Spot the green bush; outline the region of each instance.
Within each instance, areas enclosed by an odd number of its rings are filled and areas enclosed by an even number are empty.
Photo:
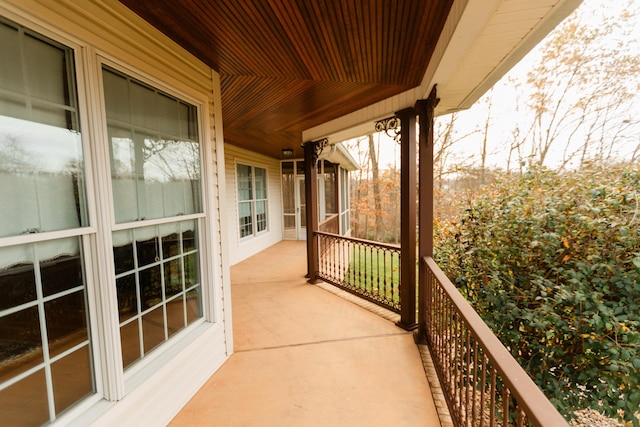
[[[568,419],[576,409],[593,408],[615,418],[621,415],[638,426],[634,413],[640,408],[640,169],[616,167],[594,168],[578,172],[560,173],[548,170],[534,170],[522,176],[503,175],[493,184],[474,196],[458,220],[436,224],[436,260],[547,396]]]

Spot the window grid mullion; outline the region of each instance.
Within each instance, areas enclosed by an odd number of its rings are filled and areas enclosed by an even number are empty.
[[[36,294],[38,309],[38,313],[40,328],[40,332],[42,344],[42,349],[47,397],[49,417],[50,420],[55,420],[55,403],[53,393],[53,382],[51,370],[51,365],[49,349],[47,324],[46,319],[44,303],[44,295],[42,287],[42,279],[40,267],[40,261],[37,248],[37,244],[33,244],[32,249],[34,268],[34,272],[36,287]]]

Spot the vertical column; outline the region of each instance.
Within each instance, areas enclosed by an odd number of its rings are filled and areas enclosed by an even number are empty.
[[[418,114],[419,132],[419,216],[418,220],[419,236],[419,246],[418,257],[420,265],[418,283],[418,330],[414,338],[418,344],[427,344],[427,313],[428,295],[426,271],[422,263],[423,257],[433,257],[434,193],[434,179],[433,175],[434,159],[434,110],[438,100],[436,96],[436,87],[434,86],[428,98],[416,102],[416,109]]]
[[[316,233],[318,230],[318,199],[317,176],[317,159],[319,154],[327,143],[326,140],[308,142],[303,145],[304,149],[305,167],[305,189],[306,211],[307,258],[308,271],[307,275],[309,284],[318,282],[319,261],[318,256],[318,237]]]
[[[400,121],[401,165],[401,248],[400,285],[401,320],[396,324],[406,330],[412,330],[417,327],[416,320],[416,174],[417,170],[416,143],[416,112],[412,107],[395,113]]]

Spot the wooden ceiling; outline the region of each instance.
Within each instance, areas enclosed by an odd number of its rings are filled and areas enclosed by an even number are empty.
[[[280,159],[282,148],[294,148],[296,157],[301,156],[302,131],[372,104],[412,88],[420,84],[453,0],[125,0],[119,1],[221,74],[224,134],[226,142]]]

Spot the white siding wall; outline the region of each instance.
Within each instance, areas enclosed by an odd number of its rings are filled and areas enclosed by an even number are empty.
[[[229,144],[224,144],[227,193],[226,206],[228,210],[229,228],[227,233],[230,262],[232,265],[249,257],[282,240],[283,233],[282,228],[282,203],[280,162],[273,158],[255,153]],[[268,184],[267,194],[268,200],[268,224],[267,231],[257,235],[240,239],[238,219],[238,199],[236,181],[236,163],[266,168]]]
[[[83,133],[92,147],[106,144],[106,134],[100,88],[98,84],[101,58],[157,86],[171,90],[197,102],[201,112],[200,128],[204,162],[202,180],[206,197],[205,212],[207,216],[202,234],[209,236],[202,249],[210,262],[203,266],[203,285],[205,322],[185,332],[124,377],[109,372],[118,368],[118,357],[101,347],[97,353],[99,376],[97,399],[90,399],[57,419],[55,425],[105,425],[130,426],[167,424],[198,389],[233,351],[230,304],[228,255],[222,250],[227,233],[225,209],[220,206],[226,202],[224,176],[218,169],[223,166],[223,143],[219,75],[189,54],[115,0],[0,0],[0,15],[75,48],[80,58],[79,81],[91,82],[80,88],[80,102],[87,113],[83,119]],[[118,315],[114,303],[115,292],[108,286],[110,250],[106,250],[111,239],[109,226],[97,226],[96,240],[107,242],[94,254],[97,265],[95,279],[100,285],[95,293],[90,292],[90,304],[99,316],[91,321],[102,343],[118,339],[117,330]],[[93,190],[99,197],[105,182],[94,185]],[[279,207],[279,192],[270,187],[275,203]],[[279,223],[272,220],[270,225],[278,236]],[[110,209],[109,204],[97,204],[103,209]],[[105,158],[98,156],[98,162],[109,162]],[[280,183],[270,175],[270,183]]]

